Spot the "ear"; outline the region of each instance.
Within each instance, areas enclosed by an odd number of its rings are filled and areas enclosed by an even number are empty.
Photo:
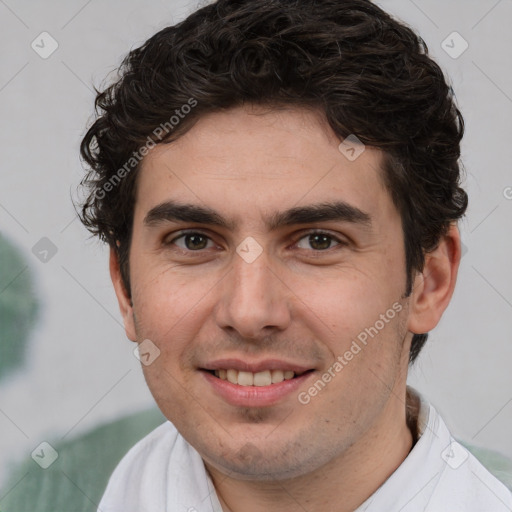
[[[111,277],[119,305],[120,311],[122,315],[125,328],[126,336],[132,341],[137,341],[135,327],[134,316],[131,299],[127,292],[122,279],[117,252],[111,247],[110,252],[109,266]]]
[[[415,278],[410,305],[408,325],[409,331],[418,334],[427,333],[436,326],[450,301],[454,291],[461,255],[460,235],[456,224],[452,224],[447,233],[441,240],[437,248],[425,255],[425,264],[423,270]]]

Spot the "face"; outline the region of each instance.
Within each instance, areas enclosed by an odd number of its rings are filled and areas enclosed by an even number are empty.
[[[396,399],[395,390],[404,389],[410,336],[408,299],[403,298],[406,280],[404,246],[400,216],[383,184],[380,151],[368,147],[352,162],[338,149],[339,141],[317,113],[299,109],[272,111],[246,107],[205,116],[185,135],[172,144],[156,146],[145,159],[138,177],[130,261],[133,306],[116,284],[128,336],[135,341],[150,340],[160,355],[143,369],[149,387],[161,410],[212,467],[247,479],[287,478],[313,471],[365,441],[383,425],[400,416],[404,403]]]

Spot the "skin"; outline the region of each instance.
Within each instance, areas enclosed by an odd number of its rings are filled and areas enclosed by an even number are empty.
[[[351,511],[367,499],[397,468],[410,451],[413,441],[405,421],[405,401],[408,354],[413,333],[428,332],[437,324],[453,293],[460,256],[460,239],[455,224],[433,252],[427,255],[424,270],[415,276],[412,296],[404,298],[406,280],[404,245],[400,216],[382,182],[381,151],[369,147],[352,163],[338,149],[339,141],[318,112],[292,108],[268,111],[253,105],[204,116],[189,132],[171,144],[157,146],[145,157],[138,178],[130,256],[131,299],[123,286],[115,253],[111,251],[111,273],[129,340],[150,340],[160,349],[160,356],[143,369],[149,387],[161,410],[203,457],[225,510],[250,512],[269,511]],[[232,357],[250,362],[271,358],[294,362],[314,370],[296,391],[273,405],[262,407],[239,407],[226,402],[212,387],[200,369],[213,359]],[[269,230],[264,220],[272,213],[295,207],[342,200],[368,214],[371,224],[342,221],[306,222]],[[397,303],[402,308],[306,406],[297,399],[298,392],[306,391],[349,349],[353,340]],[[161,221],[148,225],[144,220],[151,209],[168,200],[208,207],[234,224],[228,228],[191,222]],[[264,250],[256,260],[248,264],[235,250],[246,237],[253,237]],[[319,229],[331,237],[315,243],[308,237],[311,229]],[[179,238],[183,229],[196,230],[206,238]]]

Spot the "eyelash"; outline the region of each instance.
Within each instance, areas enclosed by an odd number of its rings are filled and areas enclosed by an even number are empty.
[[[318,230],[312,230],[302,234],[294,243],[295,245],[302,240],[312,235],[324,235],[338,244],[335,247],[343,247],[349,244],[345,241],[341,240],[330,233],[326,231]],[[168,242],[164,241],[164,245],[167,246],[175,245],[176,241],[190,235],[200,235],[206,238],[210,241],[212,241],[211,237],[202,231],[192,230],[181,231],[180,234]],[[206,249],[192,250],[178,247],[179,250],[185,253],[201,253]],[[333,246],[328,248],[329,249],[319,250],[310,249],[314,253],[326,253],[332,250]],[[308,249],[300,249],[304,251]]]

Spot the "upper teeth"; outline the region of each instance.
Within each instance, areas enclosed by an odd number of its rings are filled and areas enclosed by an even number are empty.
[[[221,379],[243,386],[265,386],[282,382],[282,381],[291,379],[295,376],[294,372],[289,370],[285,371],[281,370],[268,370],[255,373],[243,371],[239,371],[234,369],[220,369],[215,371],[215,375]]]

